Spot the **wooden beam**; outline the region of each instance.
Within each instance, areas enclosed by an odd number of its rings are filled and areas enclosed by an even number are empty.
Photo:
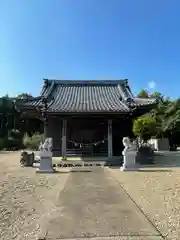
[[[112,120],[108,120],[108,156],[109,158],[113,156],[112,141]]]
[[[62,157],[65,158],[66,156],[66,150],[67,136],[67,121],[68,120],[64,119],[62,121]]]

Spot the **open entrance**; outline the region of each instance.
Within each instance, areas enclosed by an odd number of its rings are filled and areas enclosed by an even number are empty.
[[[122,141],[123,137],[127,137],[125,136],[131,137],[132,135],[132,123],[131,119],[126,119],[120,118],[122,119],[114,119],[112,123],[112,127],[113,145],[113,156],[121,156],[124,148]]]
[[[73,120],[68,120],[67,127],[67,148],[66,152],[68,156],[73,155],[86,157],[89,156],[107,156],[108,154],[108,148],[107,137],[108,129],[107,122],[106,120],[94,119],[71,119]]]

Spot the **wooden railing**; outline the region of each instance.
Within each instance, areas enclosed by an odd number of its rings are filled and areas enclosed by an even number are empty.
[[[69,156],[107,156],[108,154],[107,150],[104,148],[99,148],[97,152],[96,149],[92,146],[85,146],[87,147],[76,148],[66,149],[66,155]]]

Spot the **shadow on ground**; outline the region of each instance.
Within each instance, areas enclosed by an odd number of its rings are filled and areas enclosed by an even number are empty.
[[[90,173],[93,171],[89,170],[73,170],[65,171],[57,170],[59,171],[55,171],[51,173],[52,172],[47,173],[49,172],[38,172],[38,174],[62,174],[77,173]]]
[[[172,172],[172,170],[160,169],[139,169],[138,172]]]
[[[174,170],[168,169],[162,169],[166,167],[162,166],[156,166],[158,165],[154,166],[144,166],[143,168],[142,164],[137,171],[132,171],[135,172],[171,172]],[[120,166],[119,167],[115,166],[112,166],[107,168],[114,169],[118,169],[121,173]],[[144,168],[148,168],[149,169],[144,169]],[[161,169],[158,169],[159,168]]]

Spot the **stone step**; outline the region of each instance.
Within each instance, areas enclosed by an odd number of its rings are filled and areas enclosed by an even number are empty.
[[[56,165],[58,166],[56,167],[92,167],[97,166],[99,167],[104,166],[105,162],[89,162],[77,161],[79,162],[75,161],[70,161],[72,162],[68,161],[62,161]]]
[[[112,166],[122,166],[123,162],[124,161],[116,161],[118,160],[110,161],[84,161],[80,160],[82,161],[60,161],[57,165],[56,163],[57,167],[95,167]]]

